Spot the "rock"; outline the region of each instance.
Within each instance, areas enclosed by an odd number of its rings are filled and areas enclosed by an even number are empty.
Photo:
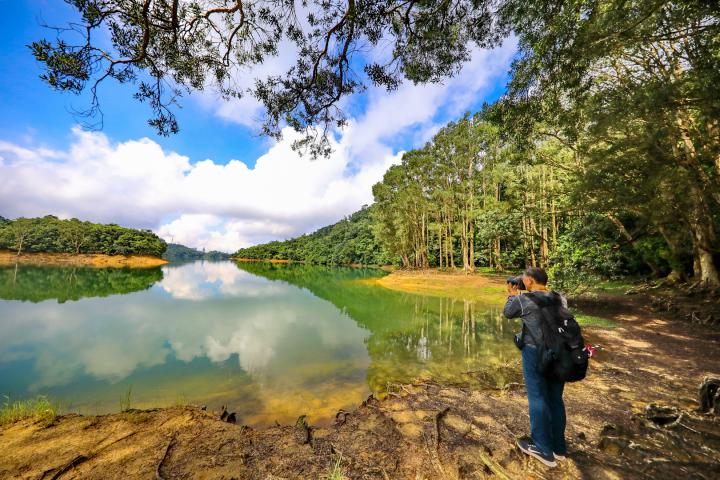
[[[699,408],[700,412],[709,412],[720,416],[720,378],[705,376],[700,386],[698,394],[700,407]]]
[[[676,407],[662,406],[651,403],[645,407],[644,417],[659,426],[664,426],[677,421],[681,414],[681,413]]]

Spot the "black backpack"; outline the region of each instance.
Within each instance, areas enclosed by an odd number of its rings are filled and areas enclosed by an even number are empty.
[[[574,382],[586,378],[589,356],[586,350],[580,327],[573,315],[563,306],[559,294],[552,292],[550,296],[537,296],[531,293],[525,296],[537,305],[540,310],[542,319],[541,326],[543,334],[543,341],[537,346],[539,358],[538,369],[544,376],[566,382]]]

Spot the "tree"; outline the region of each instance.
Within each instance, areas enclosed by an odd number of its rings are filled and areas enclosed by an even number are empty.
[[[19,257],[28,238],[32,231],[33,223],[31,219],[25,218],[19,218],[11,223],[11,229],[14,239],[14,247],[17,251],[17,256]]]
[[[720,286],[718,267],[718,213],[720,209],[720,137],[720,101],[716,87],[720,79],[720,10],[715,2],[679,2],[640,0],[629,2],[610,0],[531,4],[514,0],[504,3],[501,15],[520,37],[520,55],[514,65],[508,94],[499,105],[503,125],[520,144],[554,137],[573,152],[579,180],[574,196],[577,202],[613,218],[620,234],[633,244],[637,238],[619,218],[624,211],[633,213],[628,219],[642,227],[639,234],[663,237],[678,268],[684,243],[691,244],[693,276],[699,282],[714,288]],[[682,277],[676,269],[671,277]]]
[[[320,142],[311,143],[315,154],[327,151],[327,128],[344,124],[345,116],[338,104],[343,97],[363,89],[368,82],[393,90],[405,79],[416,83],[437,82],[453,75],[468,58],[473,43],[483,47],[493,46],[501,38],[495,32],[490,1],[449,0],[317,1],[299,3],[281,0],[244,1],[240,0],[67,0],[80,13],[81,21],[56,30],[60,36],[56,41],[38,40],[30,45],[33,55],[46,69],[41,78],[53,89],[78,93],[89,88],[93,100],[87,114],[99,113],[98,86],[107,79],[138,84],[136,99],[149,104],[153,114],[149,122],[162,135],[178,132],[179,126],[171,109],[183,92],[214,87],[225,99],[253,95],[265,105],[266,114],[262,127],[263,133],[278,136],[284,123],[300,131],[321,126]],[[296,61],[285,74],[256,79],[252,87],[241,81],[247,72],[281,50],[296,51]],[[389,58],[373,62],[361,53],[382,44],[391,46]],[[103,42],[103,31],[110,31],[110,42]],[[318,132],[314,131],[306,137],[305,145]],[[364,70],[365,76],[358,75],[356,68]]]
[[[69,243],[76,255],[80,253],[81,249],[91,238],[91,224],[88,222],[82,222],[77,219],[72,219],[62,223],[61,232],[63,239]]]

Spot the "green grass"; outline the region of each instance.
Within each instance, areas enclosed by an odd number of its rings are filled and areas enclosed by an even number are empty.
[[[132,385],[129,385],[127,391],[121,394],[120,401],[120,411],[125,412],[131,408],[132,398]]]
[[[574,315],[579,325],[583,326],[587,326],[607,328],[615,328],[619,325],[617,323],[611,320],[605,318],[578,313]]]
[[[342,460],[342,455],[339,455],[334,464],[331,472],[326,475],[322,480],[347,480],[347,478],[343,475],[341,466]]]
[[[603,281],[590,287],[590,290],[598,293],[602,293],[620,295],[624,294],[628,290],[643,282],[630,278],[623,278],[621,279]]]
[[[10,424],[25,419],[32,419],[46,426],[52,425],[59,414],[60,409],[58,405],[52,402],[46,396],[38,396],[38,398],[12,402],[8,396],[4,396],[5,401],[0,408],[0,425]]]

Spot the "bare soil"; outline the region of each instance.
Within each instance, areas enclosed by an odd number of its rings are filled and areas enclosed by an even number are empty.
[[[159,257],[139,255],[128,255],[81,254],[57,253],[40,253],[26,252],[18,255],[14,252],[6,250],[0,250],[0,266],[13,266],[17,264],[25,265],[50,266],[86,266],[102,268],[106,267],[119,268],[129,267],[134,268],[151,268],[166,264],[169,262]]]
[[[692,324],[672,317],[671,312],[656,312],[649,297],[642,294],[584,300],[583,311],[617,321],[617,328],[585,327],[587,340],[601,347],[585,381],[566,385],[565,399],[568,415],[569,458],[552,470],[523,455],[513,444],[528,431],[527,403],[518,364],[507,366],[516,372],[516,381],[500,389],[472,389],[466,385],[440,385],[429,383],[394,386],[384,400],[371,398],[350,412],[338,412],[335,424],[329,426],[281,425],[259,430],[220,421],[218,414],[190,406],[89,417],[66,414],[48,428],[26,420],[0,428],[0,478],[55,479],[159,478],[166,479],[324,479],[339,458],[343,476],[353,479],[676,479],[720,479],[720,417],[697,412],[697,388],[705,375],[720,376],[720,330],[712,326]],[[659,418],[652,404],[671,407],[669,417]],[[468,372],[469,376],[483,376],[483,372]]]

